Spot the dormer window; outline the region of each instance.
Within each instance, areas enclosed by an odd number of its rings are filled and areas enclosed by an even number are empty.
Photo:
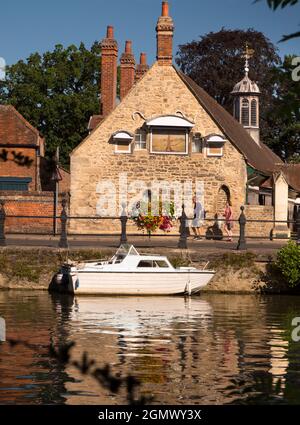
[[[126,131],[119,131],[115,133],[114,133],[112,137],[113,142],[115,146],[115,153],[122,154],[127,154],[132,152],[132,142],[134,138],[134,136],[130,133]]]
[[[206,147],[207,156],[210,157],[222,157],[223,155],[223,151],[224,145],[226,141],[223,135],[211,135],[206,137],[206,141],[207,149]]]
[[[189,134],[194,125],[193,123],[185,118],[176,115],[174,116],[162,116],[149,120],[146,124],[150,129],[150,153],[157,154],[167,154],[188,155],[188,150]]]

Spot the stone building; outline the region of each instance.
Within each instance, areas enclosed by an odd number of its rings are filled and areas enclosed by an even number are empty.
[[[145,190],[155,183],[168,182],[172,188],[192,182],[192,192],[197,191],[197,182],[203,182],[203,203],[209,217],[223,213],[226,200],[232,202],[235,218],[239,218],[240,206],[245,205],[256,189],[263,191],[262,184],[273,176],[282,161],[259,139],[259,87],[249,79],[247,63],[244,79],[233,89],[234,103],[234,116],[230,114],[192,80],[173,65],[173,43],[174,23],[169,14],[169,4],[164,0],[156,29],[157,35],[157,61],[149,68],[146,63],[145,54],[141,55],[140,65],[136,66],[130,41],[126,42],[125,52],[121,55],[121,100],[117,103],[117,69],[118,47],[112,27],[108,27],[106,38],[102,42],[101,114],[91,118],[89,125],[90,135],[71,153],[71,216],[91,216],[102,215],[105,201],[116,215],[121,214],[122,204],[130,205],[130,196],[138,200]],[[108,222],[72,220],[71,231],[90,233],[119,229]],[[274,203],[272,199],[269,204],[256,202],[245,207],[248,218],[274,220]],[[270,223],[266,225],[249,225],[249,231],[268,236],[274,225]],[[124,197],[124,184],[127,188],[128,198]]]

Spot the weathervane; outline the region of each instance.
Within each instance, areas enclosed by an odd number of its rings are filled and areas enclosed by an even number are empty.
[[[243,57],[245,58],[245,70],[246,76],[248,76],[249,70],[249,58],[250,60],[253,56],[256,50],[249,48],[248,42],[246,42],[245,49]]]

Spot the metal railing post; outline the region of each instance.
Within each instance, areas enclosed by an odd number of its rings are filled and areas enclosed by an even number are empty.
[[[5,227],[5,220],[6,216],[4,207],[5,203],[2,199],[0,202],[0,246],[6,246]]]
[[[245,229],[247,221],[246,217],[244,212],[245,208],[243,205],[241,208],[241,213],[239,218],[240,234],[238,243],[237,250],[247,250],[247,245],[245,235]]]
[[[61,222],[61,232],[59,244],[59,248],[69,248],[67,234],[67,225],[68,217],[66,209],[67,201],[66,199],[63,199],[62,202]]]
[[[121,224],[121,232],[120,243],[123,244],[127,243],[128,242],[127,235],[127,226],[128,218],[125,205],[123,205],[122,213],[120,218]]]
[[[178,244],[178,248],[187,250],[188,249],[187,240],[188,233],[187,230],[187,217],[185,211],[185,207],[183,204],[182,209],[182,214],[180,218],[180,236]]]
[[[297,237],[297,244],[299,247],[300,243],[300,208],[299,206],[296,219],[296,223]]]

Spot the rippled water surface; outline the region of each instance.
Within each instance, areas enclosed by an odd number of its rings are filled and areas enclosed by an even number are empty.
[[[63,365],[49,356],[48,346],[52,342],[57,345],[71,341],[77,343],[71,352],[73,359],[80,359],[85,351],[101,367],[109,363],[115,375],[133,375],[141,381],[141,394],[153,398],[153,404],[192,404],[271,403],[300,404],[300,342],[292,342],[292,319],[300,315],[300,297],[261,297],[234,295],[206,295],[190,299],[171,297],[162,298],[86,297],[52,297],[46,293],[14,292],[0,292],[0,316],[6,319],[7,339],[19,339],[31,343],[30,347],[19,345],[13,348],[6,342],[0,344],[0,404],[117,404],[126,402],[125,389],[115,396],[103,388],[91,377],[83,377],[75,367]]]

